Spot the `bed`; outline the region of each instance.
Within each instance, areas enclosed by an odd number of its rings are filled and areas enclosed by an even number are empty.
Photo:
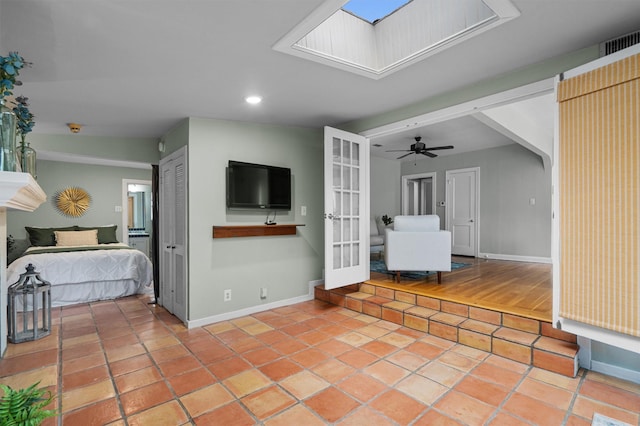
[[[42,279],[51,283],[51,292],[52,306],[62,306],[101,300],[107,300],[137,294],[153,294],[153,269],[151,261],[144,253],[115,240],[115,225],[113,225],[112,235],[103,233],[103,239],[93,237],[88,240],[82,239],[88,234],[97,235],[97,228],[82,228],[59,230],[61,228],[37,228],[39,232],[44,229],[52,230],[55,245],[47,234],[44,242],[32,237],[32,233],[27,229],[32,246],[10,264],[7,269],[7,283],[12,284],[18,281],[21,274],[25,272],[27,265],[31,263],[40,274]],[[78,242],[83,243],[90,242],[93,244],[74,244]]]

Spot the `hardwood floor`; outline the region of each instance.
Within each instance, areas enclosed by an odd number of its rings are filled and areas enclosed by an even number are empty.
[[[367,283],[379,286],[473,306],[495,310],[544,321],[550,322],[552,318],[552,265],[548,264],[492,260],[453,256],[452,261],[470,264],[468,266],[442,274],[442,284],[437,284],[436,274],[431,275],[425,280],[410,280],[405,278],[399,283],[395,283],[390,275],[372,272],[371,278]]]

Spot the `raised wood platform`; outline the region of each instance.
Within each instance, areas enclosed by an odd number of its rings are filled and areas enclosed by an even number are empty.
[[[454,256],[451,261],[468,264],[468,266],[442,274],[442,283],[438,285],[435,274],[421,280],[403,280],[399,283],[394,282],[392,276],[373,272],[368,283],[373,285],[412,293],[467,305],[489,309],[548,322],[552,320],[552,265],[548,264],[479,259],[470,257]]]
[[[315,298],[356,311],[510,359],[575,378],[578,369],[576,336],[553,328],[551,324],[551,289],[549,281],[546,295],[538,281],[545,270],[550,273],[550,265],[524,264],[516,262],[482,261],[467,259],[472,265],[443,275],[443,284],[437,284],[435,276],[430,276],[425,280],[396,283],[382,274],[366,282],[332,290],[325,290],[323,286],[315,287]],[[496,301],[491,300],[491,294],[507,292],[510,297],[498,297]],[[548,313],[540,308],[548,296],[549,301]],[[507,278],[512,275],[524,277],[520,281]],[[464,282],[476,289],[475,293],[465,288]],[[528,294],[531,288],[536,289],[541,294]],[[531,278],[528,287],[521,282]],[[500,277],[510,283],[506,287]],[[522,267],[522,272],[517,272],[518,266]],[[479,277],[487,277],[485,282]]]

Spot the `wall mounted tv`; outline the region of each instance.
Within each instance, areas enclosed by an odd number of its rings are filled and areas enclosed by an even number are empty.
[[[229,161],[227,172],[227,208],[233,209],[291,210],[291,170],[287,168],[233,161]]]

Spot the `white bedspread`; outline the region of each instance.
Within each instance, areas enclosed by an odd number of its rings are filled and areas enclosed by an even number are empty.
[[[19,275],[25,272],[27,264],[32,263],[42,279],[50,282],[52,287],[51,293],[53,306],[59,306],[72,303],[77,303],[107,298],[113,298],[132,294],[149,292],[152,287],[153,277],[153,269],[152,264],[148,257],[139,250],[131,249],[104,249],[81,251],[29,254],[34,249],[38,249],[32,247],[22,256],[9,265],[7,269],[7,284],[13,284],[19,280]],[[129,282],[125,289],[112,289],[114,282]],[[127,247],[124,243],[106,244],[104,246],[120,246]],[[90,292],[81,284],[96,287]],[[69,297],[69,293],[77,290],[78,296]],[[100,284],[106,282],[105,288],[100,289]],[[64,295],[61,301],[59,296]]]

